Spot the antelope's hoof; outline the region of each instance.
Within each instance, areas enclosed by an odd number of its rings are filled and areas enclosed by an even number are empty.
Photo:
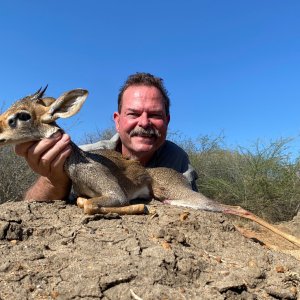
[[[76,202],[78,207],[83,208],[84,208],[85,203],[87,200],[87,199],[82,197],[78,197]]]
[[[92,215],[97,213],[98,207],[99,206],[95,206],[95,204],[91,203],[93,202],[87,199],[85,199],[83,208],[84,214]]]

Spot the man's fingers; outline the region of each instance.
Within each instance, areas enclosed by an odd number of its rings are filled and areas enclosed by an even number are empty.
[[[62,137],[61,133],[58,133],[53,136],[53,137],[45,139],[42,140],[37,143],[33,144],[33,146],[28,149],[28,158],[33,157],[40,157],[46,152],[50,150],[50,148],[54,146]]]
[[[43,153],[40,159],[39,164],[42,167],[48,168],[54,161],[66,148],[70,148],[70,138],[68,135],[64,134],[59,141],[56,142],[48,151]],[[53,166],[50,167],[53,168]]]
[[[18,155],[25,157],[29,165],[34,171],[42,176],[54,178],[54,175],[60,175],[59,173],[63,172],[63,165],[66,158],[70,155],[71,151],[70,139],[69,135],[58,132],[50,138],[41,140],[42,141],[24,143],[16,146],[15,150]]]

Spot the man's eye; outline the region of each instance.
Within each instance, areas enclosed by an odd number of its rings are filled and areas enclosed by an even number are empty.
[[[150,115],[150,118],[159,119],[163,118],[162,117],[162,115],[160,114],[154,114]]]
[[[136,113],[128,113],[127,115],[131,117],[137,117],[140,115]]]

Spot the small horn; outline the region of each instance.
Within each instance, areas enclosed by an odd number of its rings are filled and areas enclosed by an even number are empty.
[[[48,83],[42,91],[42,87],[36,91],[33,95],[31,95],[32,100],[36,100],[37,99],[42,98],[48,86]]]

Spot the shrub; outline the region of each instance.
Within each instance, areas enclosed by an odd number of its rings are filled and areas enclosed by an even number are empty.
[[[0,203],[8,201],[17,201],[21,200],[24,193],[34,181],[36,178],[36,176],[27,165],[26,161],[20,157],[16,155],[11,147],[2,147],[0,151]]]
[[[233,150],[226,149],[223,137],[211,138],[205,136],[199,138],[194,142],[190,141],[181,143],[190,156],[191,162],[197,171],[199,176],[197,183],[199,190],[208,197],[215,199],[223,203],[233,205],[239,205],[272,222],[278,221],[289,220],[296,214],[299,209],[300,203],[300,181],[298,176],[299,164],[299,158],[291,163],[291,157],[288,151],[290,139],[280,139],[264,146],[259,140],[251,149],[248,149],[239,147]]]
[[[82,145],[83,144],[89,144],[97,142],[101,140],[108,140],[112,138],[112,137],[116,132],[115,128],[113,127],[111,127],[101,131],[97,129],[95,132],[91,133],[85,133],[83,138],[79,139],[78,144]]]

